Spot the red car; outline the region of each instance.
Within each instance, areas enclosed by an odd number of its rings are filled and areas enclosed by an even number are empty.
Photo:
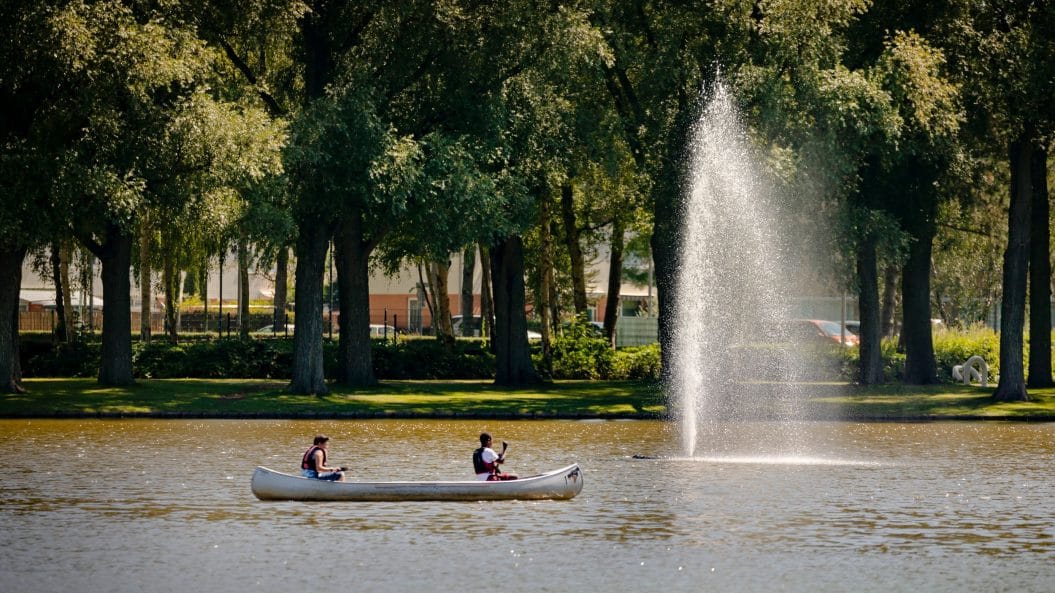
[[[792,339],[808,341],[829,341],[847,346],[857,346],[859,342],[859,336],[848,329],[843,329],[839,322],[824,320],[798,319],[792,321]]]

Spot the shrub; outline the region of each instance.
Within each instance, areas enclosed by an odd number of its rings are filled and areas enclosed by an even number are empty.
[[[91,377],[98,374],[101,351],[101,343],[80,341],[67,344],[63,342],[52,343],[51,338],[43,339],[21,340],[20,345],[20,360],[23,376],[86,377]]]
[[[987,363],[991,381],[999,373],[999,334],[987,327],[977,326],[962,331],[946,330],[940,330],[934,333],[934,348],[939,381],[953,383],[952,370],[953,365],[961,365],[970,357],[976,355],[981,356]]]
[[[990,380],[994,380],[999,370],[999,334],[988,328],[983,326],[960,330],[939,330],[934,333],[933,340],[937,377],[940,382],[950,383],[954,381],[952,374],[953,366],[963,364],[970,356],[981,355],[988,365]],[[906,354],[897,350],[897,341],[884,339],[881,345],[884,381],[898,381],[903,380]],[[836,355],[841,357],[842,378],[853,381],[857,380],[859,369],[859,348],[853,348]]]
[[[484,342],[479,340],[459,340],[449,349],[435,339],[405,339],[396,343],[379,341],[375,341],[373,347],[373,358],[375,373],[379,379],[489,379],[495,376],[495,358],[486,347]]]
[[[612,370],[610,376],[606,379],[619,380],[649,380],[658,381],[661,377],[661,352],[660,347],[657,343],[643,346],[628,347],[616,350],[612,360]]]
[[[607,379],[612,375],[614,354],[606,339],[598,336],[594,327],[584,320],[578,320],[565,327],[562,334],[552,341],[552,375],[554,379]]]

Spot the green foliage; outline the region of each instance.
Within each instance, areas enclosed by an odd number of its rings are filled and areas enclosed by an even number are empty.
[[[951,373],[953,365],[961,365],[969,358],[976,355],[981,356],[987,363],[991,382],[995,384],[995,378],[999,373],[999,334],[984,326],[976,326],[962,331],[940,330],[934,333],[934,347],[939,379],[943,382],[954,382]]]
[[[138,341],[133,347],[134,375],[139,378],[228,378],[289,379],[292,365],[292,339],[213,339],[206,334],[202,339],[173,345],[161,339],[147,344]],[[383,379],[492,379],[495,371],[495,360],[482,341],[470,340],[458,341],[452,351],[433,340],[405,340],[395,343],[372,340],[376,376]],[[97,372],[101,347],[96,341],[81,341],[68,345],[43,338],[26,341],[22,349],[23,371],[27,377],[65,376],[70,377],[91,377]],[[327,375],[332,376],[336,365],[336,343],[327,340],[324,344],[324,356]]]
[[[383,379],[489,379],[495,376],[495,358],[486,347],[484,342],[477,340],[458,340],[451,349],[432,339],[403,340],[398,343],[375,341],[373,351],[373,359],[376,375]]]
[[[961,365],[969,358],[976,355],[981,356],[988,364],[990,384],[995,384],[996,377],[999,373],[999,335],[989,328],[982,326],[975,326],[966,330],[939,330],[934,333],[933,340],[938,380],[944,383],[953,383],[952,366]],[[887,382],[900,381],[903,376],[905,361],[905,353],[897,351],[896,340],[883,340],[881,347],[884,378]],[[831,352],[839,362],[844,379],[853,381],[856,377],[859,363],[858,349],[852,348]]]
[[[660,380],[662,371],[660,346],[658,343],[649,345],[623,348],[617,349],[614,353],[611,366],[611,374],[606,378],[610,380],[643,380],[656,381]]]
[[[612,373],[614,354],[607,341],[597,335],[595,328],[582,318],[568,325],[552,342],[552,374],[554,379],[598,379],[610,377]]]
[[[22,339],[20,346],[21,367],[24,377],[92,377],[97,373],[101,351],[101,344],[96,341],[78,340],[68,344],[63,342],[53,343],[50,338]]]

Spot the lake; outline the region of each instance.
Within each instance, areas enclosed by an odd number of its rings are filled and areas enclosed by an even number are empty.
[[[138,420],[0,420],[0,591],[15,592],[319,591],[417,591],[818,592],[1044,592],[1055,591],[1055,424],[967,423],[805,423],[793,428],[805,448],[752,455],[712,446],[691,459],[678,457],[679,441],[674,426],[660,421],[493,421],[389,420],[348,421]],[[351,466],[352,479],[467,479],[481,429],[510,442],[507,469],[525,476],[579,461],[586,477],[583,493],[571,501],[440,503],[309,503],[257,501],[248,488],[256,464],[293,473],[316,431],[331,436],[330,462]],[[738,422],[725,428],[739,439],[767,442],[771,424]]]

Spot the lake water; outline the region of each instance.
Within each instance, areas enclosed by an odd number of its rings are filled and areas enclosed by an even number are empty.
[[[286,592],[520,591],[711,592],[1044,592],[1055,591],[1055,424],[955,423],[905,424],[809,423],[794,431],[810,450],[759,455],[727,451],[678,460],[679,439],[670,425],[657,421],[307,421],[1,420],[0,433],[0,591],[7,593],[221,591]],[[256,464],[292,472],[316,431],[331,435],[330,461],[351,466],[357,479],[466,479],[471,473],[470,454],[484,428],[510,443],[508,470],[528,476],[578,460],[585,472],[585,490],[572,501],[444,503],[308,503],[256,501],[248,488]],[[730,425],[737,438],[767,440],[767,424]]]

